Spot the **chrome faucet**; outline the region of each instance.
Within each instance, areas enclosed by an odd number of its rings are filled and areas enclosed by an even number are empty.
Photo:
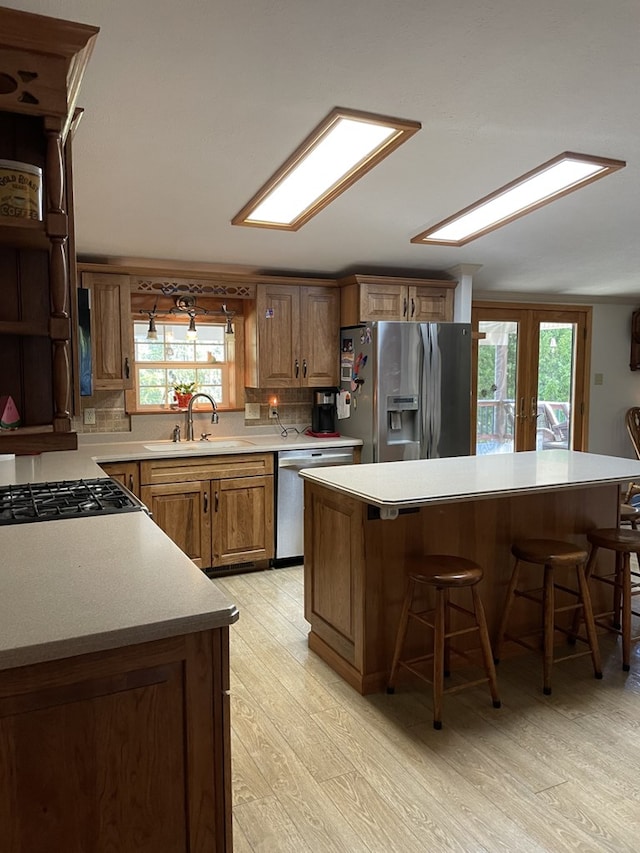
[[[175,444],[175,442],[180,442],[181,440],[181,429],[179,424],[176,424],[172,432],[172,440]]]
[[[187,411],[187,426],[186,441],[194,441],[193,428],[193,407],[194,401],[200,397],[204,397],[211,403],[212,409],[211,424],[217,424],[219,419],[214,399],[208,394],[203,392],[199,392],[194,394],[189,401]]]

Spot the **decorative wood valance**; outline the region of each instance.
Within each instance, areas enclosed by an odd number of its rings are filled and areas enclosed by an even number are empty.
[[[169,277],[154,277],[130,275],[131,293],[153,294],[167,296],[190,294],[200,296],[225,297],[237,299],[255,299],[255,284],[249,283],[230,282]]]

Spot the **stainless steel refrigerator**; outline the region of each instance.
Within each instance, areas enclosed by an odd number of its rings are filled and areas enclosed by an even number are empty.
[[[349,405],[342,394],[340,409],[349,411],[349,417],[338,420],[340,432],[363,439],[362,462],[378,462],[469,455],[471,436],[470,408],[471,404],[471,328],[469,324],[443,323],[377,322],[364,327],[350,327],[341,330],[341,390],[348,393]]]

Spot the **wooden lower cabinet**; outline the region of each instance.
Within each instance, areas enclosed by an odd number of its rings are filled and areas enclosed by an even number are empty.
[[[231,566],[236,564],[269,560],[274,556],[274,491],[272,454],[247,454],[227,457],[217,456],[145,461],[141,463],[141,499],[151,511],[154,520],[181,549],[202,569]]]
[[[231,565],[241,562],[268,559],[274,556],[273,509],[274,499],[273,476],[230,478],[213,482],[212,567]]]
[[[140,494],[140,489],[139,466],[138,462],[119,462],[115,463],[103,463],[99,466],[111,477],[117,480],[137,496]]]
[[[183,483],[143,486],[141,490],[141,498],[152,514],[152,518],[161,528],[199,568],[207,568],[211,566],[211,538],[210,485],[209,480]]]
[[[0,802],[1,850],[13,853],[75,851],[98,853],[118,850],[145,853],[220,853],[232,850],[229,693],[228,626],[212,630],[0,672]]]

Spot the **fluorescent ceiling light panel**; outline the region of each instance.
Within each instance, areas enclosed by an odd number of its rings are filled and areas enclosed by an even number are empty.
[[[625,166],[625,162],[569,152],[564,153],[545,163],[454,215],[415,236],[410,242],[415,243],[461,246],[546,204]]]
[[[232,220],[232,224],[288,230],[296,230],[418,130],[420,123],[360,112],[336,108],[321,123],[274,175]]]

